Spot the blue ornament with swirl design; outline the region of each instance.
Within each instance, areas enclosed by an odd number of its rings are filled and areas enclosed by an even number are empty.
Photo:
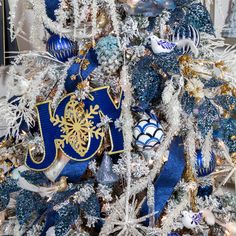
[[[197,150],[197,157],[195,165],[195,167],[198,177],[204,177],[212,173],[214,170],[216,166],[216,162],[214,153],[211,154],[211,158],[209,164],[209,166],[207,167],[204,166],[202,151],[201,150]]]
[[[150,149],[160,144],[162,141],[164,137],[164,134],[163,129],[157,118],[153,117],[148,117],[147,115],[143,115],[145,116],[136,124],[134,128],[133,133],[135,140],[136,145],[140,148],[143,149]]]
[[[65,37],[60,37],[59,35],[53,34],[49,39],[47,42],[46,48],[49,53],[60,61],[63,62],[67,61],[68,59],[77,55],[77,44],[69,39]]]

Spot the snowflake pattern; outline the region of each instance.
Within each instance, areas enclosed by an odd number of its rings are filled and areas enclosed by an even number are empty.
[[[88,111],[84,109],[84,103],[72,98],[71,99],[66,106],[64,114],[61,118],[57,115],[51,118],[51,122],[55,125],[58,125],[61,129],[62,134],[60,139],[57,140],[57,145],[64,149],[65,143],[70,144],[75,151],[82,157],[86,154],[89,148],[91,140],[94,136],[97,140],[100,137],[104,137],[104,133],[102,129],[97,127],[92,120],[99,112],[99,105],[90,106]]]

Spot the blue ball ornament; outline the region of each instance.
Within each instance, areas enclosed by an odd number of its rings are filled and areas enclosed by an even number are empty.
[[[207,197],[208,197],[212,194],[213,190],[213,186],[211,185],[207,185],[205,186],[199,186],[198,189],[197,196],[202,197],[204,200],[206,196]]]
[[[143,117],[135,126],[133,130],[133,133],[136,145],[141,149],[145,149],[147,150],[152,148],[158,145],[163,141],[164,135],[163,129],[161,125],[157,119],[151,118],[147,117]]]
[[[201,150],[197,150],[197,157],[196,161],[195,166],[197,173],[198,177],[203,177],[208,175],[212,173],[214,170],[216,166],[216,161],[214,153],[211,154],[211,159],[209,163],[209,167],[205,167],[203,164],[203,157],[202,152]]]
[[[77,55],[77,44],[74,42],[65,37],[60,37],[59,35],[53,34],[49,39],[47,42],[46,49],[49,53],[60,61],[63,62],[67,61],[68,59]]]

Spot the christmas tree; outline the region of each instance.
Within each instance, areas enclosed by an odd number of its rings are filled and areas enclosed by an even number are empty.
[[[201,1],[193,0],[24,0],[20,2],[34,11],[32,21],[31,40],[35,40],[43,27],[45,35],[45,51],[19,52],[9,68],[7,84],[7,97],[0,99],[0,115],[5,134],[1,137],[1,180],[0,187],[1,235],[92,235],[136,236],[147,235],[236,235],[236,229],[236,147],[235,120],[236,88],[235,77],[236,51],[234,47],[215,37],[213,24],[208,11]],[[12,40],[23,34],[24,12],[16,25],[16,6],[20,1],[16,1],[10,13],[10,33]]]

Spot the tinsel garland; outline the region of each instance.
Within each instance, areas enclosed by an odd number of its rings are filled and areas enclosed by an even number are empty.
[[[131,103],[132,99],[131,86],[127,72],[127,69],[125,63],[124,63],[121,74],[121,86],[125,96],[122,105],[122,109],[124,120],[125,121],[122,128],[123,128],[124,136],[124,145],[125,155],[127,167],[127,177],[126,198],[126,208],[125,212],[126,212],[125,220],[126,222],[130,219],[128,218],[129,208],[129,200],[130,196],[131,180],[131,152],[132,148],[131,146],[132,138],[132,134],[133,120],[131,112]]]

